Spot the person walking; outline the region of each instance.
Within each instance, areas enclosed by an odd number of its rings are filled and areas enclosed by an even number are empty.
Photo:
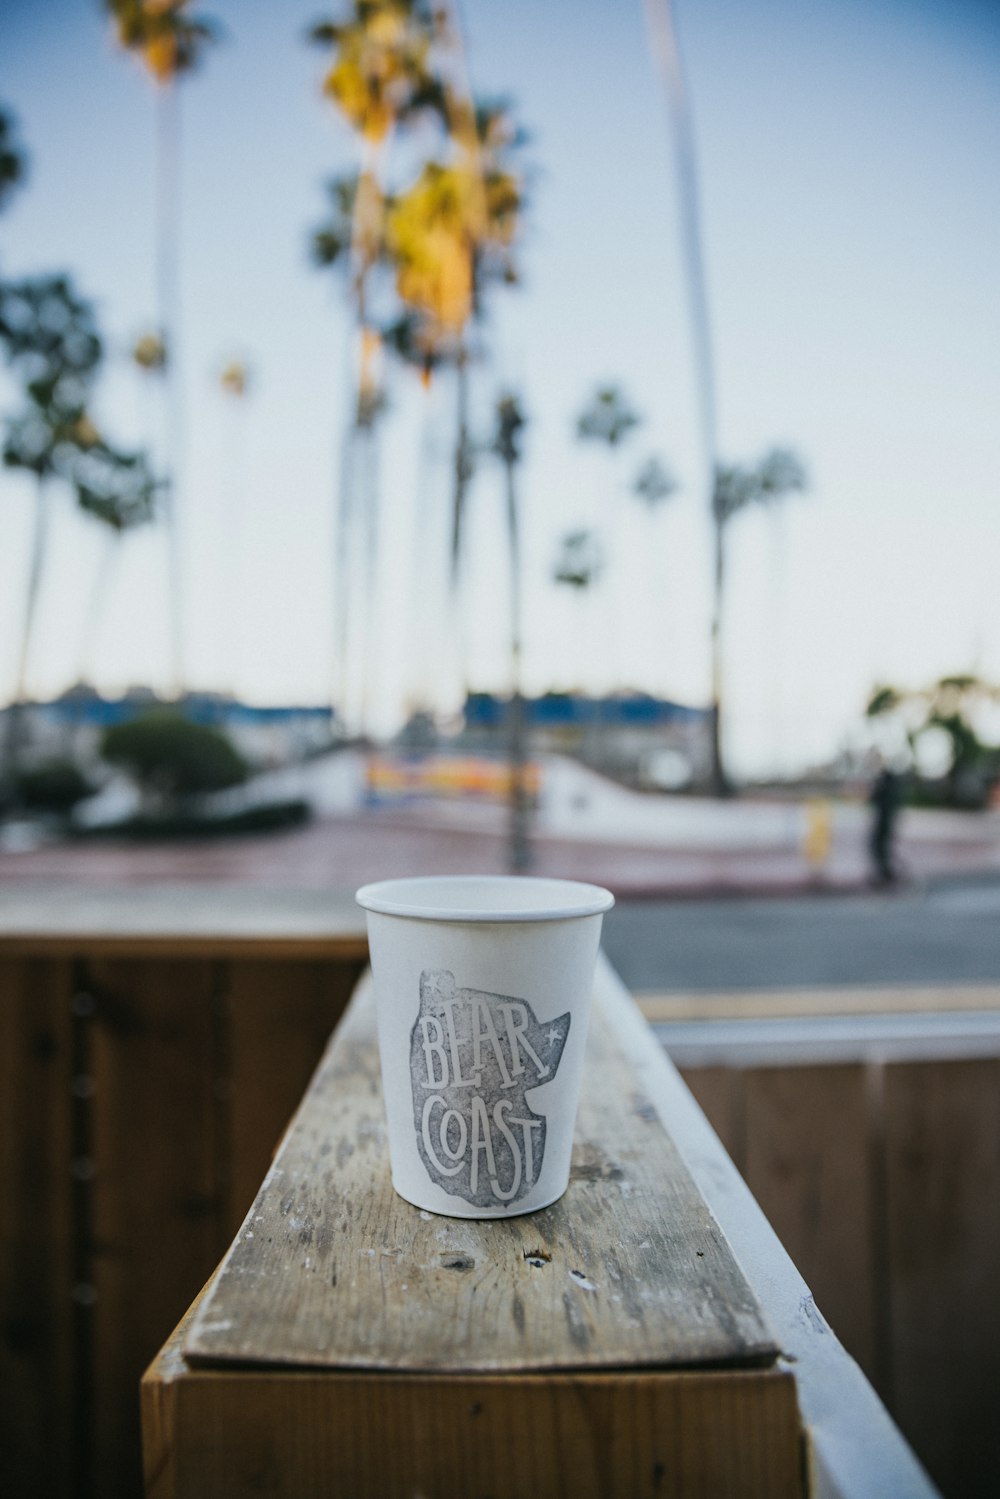
[[[873,813],[870,836],[870,847],[876,882],[880,884],[891,884],[899,877],[895,857],[895,827],[902,799],[901,776],[888,765],[883,765],[874,781],[869,800]]]

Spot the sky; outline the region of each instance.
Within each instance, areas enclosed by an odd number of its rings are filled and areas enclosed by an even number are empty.
[[[776,513],[745,514],[729,528],[725,648],[728,757],[739,774],[790,772],[826,759],[857,736],[864,702],[877,681],[917,687],[944,673],[975,669],[1000,681],[1000,194],[1000,8],[973,0],[744,0],[675,0],[693,111],[722,459],[751,463],[775,443],[794,447],[808,466],[810,487]],[[477,93],[509,95],[529,133],[530,193],[518,288],[495,290],[474,385],[474,423],[484,437],[499,393],[516,389],[529,418],[519,479],[525,531],[525,685],[530,689],[629,686],[699,703],[707,698],[711,558],[669,126],[638,0],[463,0],[469,71]],[[341,681],[334,654],[334,509],[353,343],[344,281],[309,265],[308,233],[323,217],[322,182],[356,162],[351,135],[319,91],[324,57],[302,40],[324,0],[204,0],[225,36],[181,89],[181,308],[178,354],[186,418],[178,487],[186,677],[192,686],[234,690],[254,702],[326,701]],[[97,305],[110,352],[97,400],[98,423],[122,443],[159,441],[158,400],[127,358],[136,334],[153,324],[155,95],[139,67],[115,48],[97,0],[7,0],[0,12],[0,101],[14,111],[30,160],[30,180],[0,220],[0,275],[66,268]],[[387,731],[423,696],[447,708],[466,681],[502,690],[508,679],[502,473],[484,458],[472,491],[462,629],[447,605],[445,554],[454,390],[446,373],[425,394],[406,371],[391,371],[380,461],[379,565],[362,662],[371,722]],[[57,498],[29,682],[37,695],[59,692],[83,671],[105,690],[169,681],[163,529],[131,537],[119,552],[88,660],[81,660],[81,632],[104,540],[64,495]],[[12,691],[34,501],[30,482],[0,472],[0,699]],[[644,419],[616,460],[574,438],[575,418],[596,385],[618,382]],[[605,575],[587,600],[551,584],[552,563],[563,532],[598,523],[607,535]],[[652,516],[628,492],[637,468],[654,452],[677,474],[679,493]],[[217,373],[236,354],[254,373],[242,403],[220,392]],[[0,411],[13,409],[15,388],[0,376]]]

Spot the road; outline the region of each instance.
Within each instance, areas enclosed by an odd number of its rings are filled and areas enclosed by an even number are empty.
[[[627,986],[634,991],[707,991],[839,985],[928,984],[1000,982],[1000,880],[984,880],[885,895],[799,896],[790,898],[659,901],[621,901],[605,920],[603,947]]]

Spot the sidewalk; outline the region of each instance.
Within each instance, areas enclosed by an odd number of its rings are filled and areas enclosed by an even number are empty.
[[[424,806],[318,818],[307,827],[289,832],[210,841],[152,845],[102,842],[56,844],[18,853],[0,851],[0,883],[41,880],[115,884],[194,881],[279,887],[352,889],[364,882],[403,874],[502,873],[506,868],[505,811],[480,805],[466,810],[468,827],[460,825],[456,806],[442,808]],[[769,842],[744,843],[740,815],[732,819],[728,846],[717,834],[697,847],[660,837],[614,841],[608,828],[599,836],[535,836],[533,873],[587,880],[608,886],[618,897],[788,894],[857,891],[868,886],[864,809],[842,808],[847,817],[836,820],[831,858],[819,875],[810,867],[789,826],[798,809],[783,805],[763,809],[786,831]],[[977,819],[946,817],[946,826],[927,813],[904,816],[899,846],[903,878],[910,883],[982,874],[1000,875],[1000,818],[981,828]]]

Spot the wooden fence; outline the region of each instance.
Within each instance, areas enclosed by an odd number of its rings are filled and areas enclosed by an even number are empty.
[[[231,1242],[366,958],[358,914],[323,893],[200,891],[0,892],[0,1448],[4,1495],[140,1494],[138,1378]],[[748,1047],[744,1039],[707,1046],[675,1023],[669,1041],[690,1085],[839,1335],[860,1362],[946,1494],[1000,1493],[1000,1439],[991,1408],[1000,1377],[1000,1043],[935,1040],[938,1056],[894,1050],[884,1037],[849,1055]]]
[[[943,1493],[968,1498],[1000,1494],[1000,1430],[995,1415],[1000,1364],[1000,989],[985,988],[937,996],[950,1012],[927,1013],[930,993],[851,996],[838,1017],[680,1022],[678,999],[645,1002],[646,1015],[674,1018],[656,1030],[837,1334],[868,1376]],[[838,1008],[836,992],[798,1002],[808,1014]],[[741,995],[731,1007],[731,1016],[768,1005]],[[871,1015],[882,1004],[896,1013]],[[795,1008],[787,995],[781,1009]]]
[[[269,1164],[271,1154],[365,962],[366,946],[355,919],[317,911],[316,930],[279,939],[266,909],[259,911],[255,938],[217,909],[214,929],[190,894],[153,922],[134,920],[142,901],[125,896],[100,922],[74,920],[74,910],[52,911],[35,930],[14,921],[9,904],[0,911],[0,1443],[4,1495],[136,1495],[142,1493],[137,1387],[141,1373],[234,1236]]]

